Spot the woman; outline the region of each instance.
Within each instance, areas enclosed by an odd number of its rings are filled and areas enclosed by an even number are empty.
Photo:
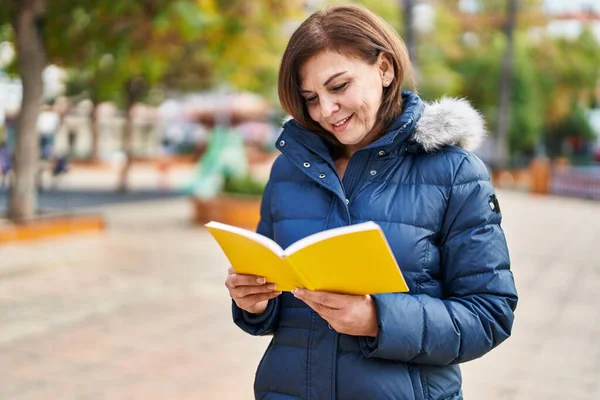
[[[381,225],[411,291],[407,293],[361,296],[309,291],[301,288],[283,295],[261,277],[237,275],[230,270],[226,283],[233,301],[233,317],[236,324],[251,335],[274,335],[256,373],[255,397],[261,399],[462,399],[460,363],[482,356],[510,336],[517,299],[505,238],[500,225],[501,213],[484,164],[467,150],[475,148],[485,131],[481,117],[466,101],[448,99],[425,105],[415,93],[401,91],[402,82],[410,76],[410,65],[405,47],[395,32],[370,11],[357,6],[344,5],[317,12],[307,19],[292,36],[283,57],[279,78],[279,94],[282,106],[294,118],[286,123],[277,144],[282,154],[275,163],[264,195],[258,232],[275,240],[284,248],[303,237],[327,229],[371,220]]]

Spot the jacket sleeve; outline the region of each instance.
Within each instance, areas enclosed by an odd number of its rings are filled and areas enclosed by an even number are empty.
[[[500,226],[501,216],[485,165],[475,155],[468,155],[459,166],[450,192],[446,213],[441,230],[441,270],[444,298],[440,299],[422,294],[390,294],[373,296],[377,308],[379,331],[377,338],[358,338],[364,355],[406,362],[443,365],[468,361],[480,357],[498,345],[510,336],[517,302],[517,293],[511,271],[507,245],[503,231]]]
[[[280,304],[280,297],[269,300],[266,310],[262,313],[257,315],[249,313],[239,308],[232,299],[232,311],[234,323],[246,332],[252,335],[268,335],[273,333],[278,322]],[[271,181],[269,181],[266,186],[262,197],[260,213],[260,220],[256,232],[272,239],[273,239],[273,231],[270,202],[271,190]]]

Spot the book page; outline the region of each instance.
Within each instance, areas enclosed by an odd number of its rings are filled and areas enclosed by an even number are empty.
[[[288,258],[299,276],[304,277],[311,285],[311,290],[318,290],[349,294],[372,294],[402,292],[407,292],[408,288],[398,265],[379,226],[375,229],[360,230],[340,235],[334,235],[298,250]]]
[[[277,255],[281,257],[284,253],[283,249],[275,242],[269,238],[255,232],[234,226],[221,223],[214,221],[212,221],[204,225],[207,228],[212,228],[229,232],[245,237],[254,241],[262,245],[270,250]]]
[[[212,222],[205,225],[207,229],[216,240],[222,249],[236,273],[247,275],[254,275],[266,278],[268,283],[275,283],[278,291],[290,291],[296,288],[305,286],[289,263],[286,257],[281,256],[282,248],[270,239],[253,232],[221,223]]]
[[[379,230],[380,228],[375,222],[370,221],[368,222],[335,228],[316,233],[299,240],[288,247],[283,252],[284,256],[288,256],[315,243],[337,236],[342,236],[354,232],[358,232],[372,230]]]

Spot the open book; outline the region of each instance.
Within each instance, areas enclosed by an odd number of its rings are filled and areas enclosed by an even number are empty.
[[[294,243],[284,250],[271,239],[251,231],[213,221],[205,225],[224,251],[236,273],[254,275],[265,277],[267,282],[277,284],[276,290],[289,291],[299,287],[308,289],[350,294],[373,294],[395,292],[407,292],[408,288],[380,227],[372,221],[323,231],[304,238]]]

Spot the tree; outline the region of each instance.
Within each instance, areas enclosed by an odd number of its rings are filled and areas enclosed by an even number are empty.
[[[588,119],[587,113],[585,109],[579,105],[573,104],[569,114],[561,119],[553,123],[547,127],[547,132],[546,145],[550,156],[557,157],[555,156],[565,155],[563,148],[566,141],[571,140],[571,144],[579,143],[573,148],[566,151],[568,155],[572,155],[583,147],[583,143],[597,139],[595,133]]]
[[[131,121],[129,114],[132,105],[143,99],[149,89],[159,84],[190,90],[214,85],[216,79],[224,79],[236,88],[272,91],[277,69],[277,58],[284,48],[283,35],[275,26],[279,26],[289,13],[299,8],[297,2],[287,2],[283,5],[273,0],[264,0],[251,3],[240,0],[151,0],[143,2],[115,2],[111,0],[54,0],[46,6],[46,0],[4,0],[0,12],[0,25],[5,26],[14,21],[13,26],[18,65],[24,87],[16,150],[16,177],[9,203],[9,215],[16,219],[32,217],[36,208],[35,178],[39,153],[35,128],[42,94],[41,73],[47,62],[59,65],[72,71],[76,86],[84,88],[95,104],[111,99],[125,108],[127,121],[124,131],[124,149],[128,160],[122,172],[119,187],[123,191],[127,185],[127,174],[131,161]],[[251,69],[258,59],[263,61],[262,67]],[[263,57],[262,45],[268,49],[269,57]],[[259,41],[261,34],[269,36],[266,40]],[[247,34],[261,28],[257,34]]]
[[[510,158],[519,158],[532,155],[540,135],[544,119],[541,87],[531,55],[531,47],[526,34],[517,34],[515,38],[515,52],[511,96],[509,100],[511,117],[508,127],[508,146]],[[499,116],[498,99],[500,81],[501,66],[498,62],[504,52],[505,47],[503,35],[497,31],[494,40],[488,43],[466,46],[463,55],[452,62],[455,69],[462,77],[462,84],[461,95],[466,97],[476,105],[484,114],[489,126],[497,126]]]
[[[417,34],[414,21],[415,7],[416,0],[402,0],[403,6],[404,37],[404,39],[412,64],[415,75],[419,75],[419,67],[417,49]]]
[[[507,5],[507,14],[504,32],[506,39],[506,45],[504,55],[502,58],[502,64],[500,78],[499,109],[496,132],[497,167],[506,167],[509,159],[509,130],[511,113],[510,112],[511,107],[510,103],[513,80],[514,56],[514,35],[516,24],[517,13],[519,4],[519,0],[508,0]]]
[[[226,85],[233,88],[263,94],[275,99],[276,95],[277,76],[280,60],[291,32],[288,28],[290,24],[294,26],[303,15],[303,2],[298,0],[282,2],[277,0],[263,0],[250,2],[245,0],[216,0],[211,3],[215,18],[214,23],[209,26],[200,40],[204,45],[203,53],[209,62],[213,86]]]
[[[32,218],[37,210],[36,181],[39,154],[38,139],[36,126],[43,93],[42,72],[46,64],[46,56],[44,46],[43,24],[46,13],[46,0],[12,0],[3,4],[0,13],[0,25],[11,23],[14,33],[16,47],[18,71],[23,85],[23,92],[21,110],[19,116],[16,138],[15,161],[15,180],[11,186],[10,191],[8,209],[8,217],[13,220],[22,220]]]
[[[77,66],[73,77],[79,87],[85,87],[94,102],[114,100],[128,111],[134,103],[142,100],[151,88],[160,87],[167,90],[192,91],[221,85],[268,94],[274,92],[279,57],[285,44],[281,23],[298,8],[298,2],[281,3],[271,0],[253,2],[222,0],[180,0],[174,1],[156,0],[144,3],[132,2],[115,7],[113,1],[100,1],[91,6],[84,0],[59,0],[73,12],[56,16],[54,27],[71,26],[54,37],[50,53],[56,62],[66,66]],[[131,160],[131,120],[126,117],[123,142],[127,160]],[[122,172],[120,188],[125,189],[129,161]],[[73,44],[83,49],[75,55],[70,49]]]
[[[125,125],[123,131],[123,149],[126,161],[120,175],[118,190],[127,191],[127,179],[133,158],[132,149],[133,125],[130,113],[133,105],[144,98],[149,88],[157,84],[166,76],[172,62],[179,59],[184,43],[192,37],[196,29],[201,35],[204,25],[211,24],[198,9],[195,0],[179,0],[175,1],[157,0],[142,2],[118,2],[101,0],[91,3],[84,0],[55,0],[52,5],[47,28],[48,36],[48,52],[50,61],[66,68],[77,66],[76,78],[80,86],[85,86],[94,103],[111,100],[115,101],[125,109]],[[94,143],[94,152],[97,152],[98,135],[93,117]]]
[[[532,58],[535,62],[536,76],[542,91],[545,95],[542,100],[544,120],[544,141],[551,156],[560,156],[563,141],[569,136],[578,136],[584,139],[588,138],[585,129],[575,129],[570,133],[566,131],[572,127],[586,125],[579,121],[586,118],[581,110],[590,106],[595,96],[595,90],[600,72],[598,68],[600,64],[600,44],[589,27],[585,27],[577,38],[555,38],[548,35],[542,37],[532,51]]]
[[[469,50],[463,44],[463,33],[460,16],[455,4],[451,4],[447,2],[440,2],[434,7],[435,15],[433,24],[435,28],[421,33],[418,45],[420,81],[418,87],[420,95],[425,99],[430,100],[438,99],[443,96],[459,96],[464,95],[463,90],[465,83],[469,78],[464,76],[456,69],[456,64],[465,57],[465,53]]]

